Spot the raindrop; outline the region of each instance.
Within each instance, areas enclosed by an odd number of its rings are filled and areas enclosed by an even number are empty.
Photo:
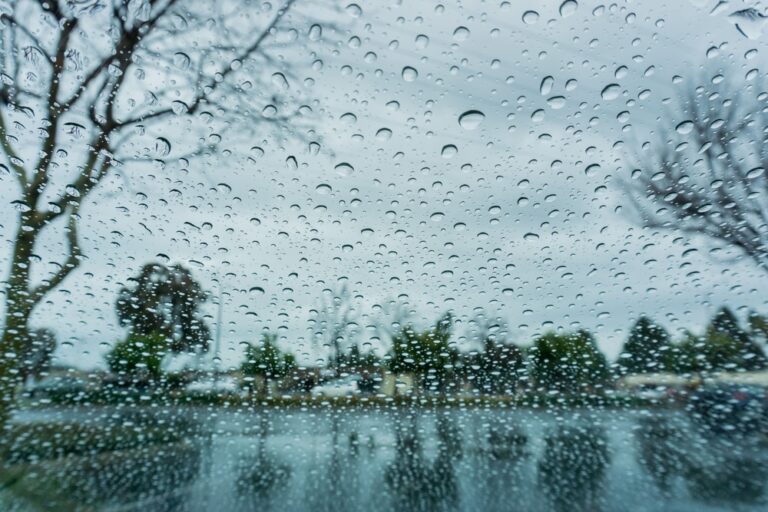
[[[576,12],[578,8],[578,4],[576,0],[566,0],[561,3],[559,8],[559,12],[560,16],[564,18],[568,17],[572,15]]]
[[[678,124],[675,129],[679,133],[684,135],[692,132],[694,128],[694,124],[691,120],[687,120]]]
[[[547,99],[547,103],[552,109],[556,110],[560,109],[564,107],[566,103],[565,97],[561,96],[554,96]]]
[[[378,140],[383,141],[389,140],[392,136],[392,131],[388,128],[379,128],[381,129],[377,130],[376,135],[375,135]]]
[[[466,40],[469,37],[470,33],[469,29],[463,26],[459,26],[454,30],[453,34],[453,38],[455,41],[462,42]]]
[[[337,174],[345,177],[351,175],[354,171],[354,167],[348,163],[344,162],[337,164],[334,168]]]
[[[319,40],[322,36],[322,27],[318,24],[314,24],[310,27],[309,34],[309,39],[313,41],[315,41]]]
[[[249,293],[253,295],[256,295],[260,296],[265,294],[265,291],[263,287],[258,286],[254,286],[249,289]]]
[[[610,84],[605,87],[601,92],[601,96],[603,100],[610,101],[617,99],[621,93],[621,89],[619,85],[614,83],[615,84]]]
[[[485,114],[478,110],[468,110],[460,115],[458,121],[461,127],[467,130],[474,130],[482,123],[485,118]]]
[[[402,77],[404,81],[408,82],[412,82],[416,80],[418,76],[418,71],[414,68],[409,66],[405,66],[402,70]]]
[[[529,232],[522,237],[526,240],[530,241],[537,240],[540,238],[538,234],[537,233]]]
[[[284,91],[289,89],[289,85],[285,75],[279,72],[277,72],[272,75],[272,82],[275,86]]]
[[[171,144],[169,140],[163,137],[158,137],[155,141],[155,153],[159,156],[163,157],[169,155],[171,151]]]
[[[315,189],[317,193],[322,195],[326,195],[332,192],[332,187],[328,184],[322,183],[324,184],[317,185],[316,189]]]
[[[351,3],[346,6],[346,13],[355,18],[357,18],[361,16],[363,11],[359,5],[354,3]]]
[[[547,76],[542,79],[540,86],[540,94],[543,96],[549,95],[552,90],[554,82],[554,78],[551,76]]]
[[[420,50],[426,49],[429,44],[429,37],[423,34],[420,34],[416,36],[415,40],[416,48]]]
[[[176,52],[173,57],[173,61],[174,65],[180,69],[184,70],[188,69],[191,61],[190,56],[183,52]]]
[[[442,147],[441,154],[442,157],[447,159],[451,158],[457,154],[458,150],[456,146],[451,144],[449,144]]]
[[[537,22],[539,18],[539,13],[532,10],[528,10],[523,13],[522,17],[522,21],[526,24],[531,25]]]

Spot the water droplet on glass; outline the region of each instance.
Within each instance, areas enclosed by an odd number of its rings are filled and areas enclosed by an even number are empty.
[[[461,114],[458,121],[461,127],[467,130],[474,130],[482,123],[485,118],[485,114],[478,110],[470,110]]]
[[[446,159],[451,158],[457,154],[458,150],[456,146],[451,144],[450,144],[443,146],[443,147],[441,151],[441,156]]]
[[[540,86],[540,94],[543,96],[549,95],[552,90],[554,82],[554,78],[551,76],[547,76],[542,79]]]
[[[388,128],[379,128],[381,129],[377,130],[376,135],[375,135],[378,140],[383,141],[389,140],[392,136],[392,131]]]
[[[547,103],[552,109],[556,110],[560,109],[564,107],[566,103],[565,97],[561,96],[554,96],[547,99]]]
[[[347,14],[355,18],[357,18],[361,16],[363,11],[362,10],[362,9],[359,5],[354,3],[351,3],[346,6],[346,10]]]
[[[402,70],[402,77],[404,81],[408,82],[412,82],[416,80],[418,76],[418,71],[414,68],[409,66],[405,66]]]
[[[453,38],[455,41],[462,42],[466,40],[469,37],[470,33],[469,29],[463,26],[459,26],[454,30],[453,34]]]
[[[171,151],[171,144],[169,140],[163,137],[158,137],[155,141],[155,153],[159,156],[163,157],[169,155]]]
[[[568,17],[572,15],[577,11],[578,7],[578,2],[575,0],[566,0],[561,3],[559,8],[559,12],[560,16],[564,18]]]
[[[678,124],[675,129],[679,133],[684,135],[692,132],[694,128],[694,124],[691,120],[687,120]]]
[[[347,176],[351,175],[354,171],[354,167],[348,163],[344,162],[337,164],[334,169],[338,175],[342,176]]]
[[[317,185],[316,187],[316,191],[317,193],[322,195],[326,195],[332,192],[332,187],[328,184],[322,183],[324,184]]]
[[[614,100],[618,98],[621,92],[621,87],[617,84],[608,84],[601,92],[601,96],[603,100],[610,101]]]
[[[526,24],[530,25],[536,23],[539,18],[539,14],[537,11],[529,10],[523,13],[522,17],[522,21]]]

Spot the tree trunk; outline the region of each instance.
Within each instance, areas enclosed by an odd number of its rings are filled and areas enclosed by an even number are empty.
[[[31,296],[30,279],[30,271],[31,259],[36,238],[39,233],[39,227],[33,225],[33,216],[26,213],[20,215],[19,227],[16,234],[5,293],[5,322],[0,340],[0,426],[4,425],[10,417],[15,405],[15,393],[22,380],[20,370],[22,355],[29,340],[29,320],[35,304]]]

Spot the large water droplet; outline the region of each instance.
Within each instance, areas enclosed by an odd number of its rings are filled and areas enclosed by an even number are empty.
[[[470,33],[469,29],[463,26],[459,26],[454,30],[453,35],[453,39],[459,42],[463,42],[469,37]]]
[[[402,70],[402,78],[407,82],[411,82],[415,81],[418,77],[418,71],[414,68],[409,66],[405,66]]]
[[[572,15],[577,11],[578,7],[578,2],[575,0],[566,0],[561,3],[559,8],[559,12],[560,16],[564,18],[568,17]]]
[[[687,120],[678,124],[675,129],[679,133],[684,135],[692,132],[694,128],[694,124],[691,120]]]
[[[335,169],[336,173],[340,175],[345,177],[350,175],[354,172],[354,168],[350,163],[343,162],[336,165],[334,169]]]
[[[551,93],[554,82],[554,78],[551,76],[547,76],[542,79],[540,86],[540,93],[543,97]]]
[[[461,127],[467,130],[474,130],[482,123],[485,118],[485,114],[478,110],[468,110],[460,115],[458,121]]]
[[[539,12],[532,10],[528,10],[523,13],[522,17],[522,21],[526,24],[531,25],[537,22],[539,18]]]
[[[457,154],[458,150],[456,146],[451,144],[443,146],[443,147],[441,151],[441,156],[446,159],[451,158]]]
[[[610,101],[617,99],[621,93],[621,88],[618,84],[610,84],[605,87],[601,92],[601,96],[603,100]]]

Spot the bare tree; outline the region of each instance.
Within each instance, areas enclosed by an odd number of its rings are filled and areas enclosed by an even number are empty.
[[[80,208],[92,192],[119,169],[133,170],[170,161],[185,163],[192,156],[215,153],[224,137],[263,131],[265,126],[297,128],[296,116],[303,110],[286,98],[291,73],[274,53],[311,31],[304,21],[295,27],[289,12],[297,0],[272,3],[231,0],[204,2],[189,0],[13,0],[0,13],[0,184],[17,189],[17,219],[5,292],[5,319],[0,346],[0,413],[7,410],[18,381],[18,356],[29,342],[30,316],[46,295],[62,283],[83,261],[78,235]],[[48,276],[35,253],[40,236],[49,231],[65,236],[68,254]]]
[[[641,144],[631,162],[636,168],[624,183],[632,203],[645,226],[658,229],[676,230],[689,235],[700,235],[720,246],[738,250],[753,261],[761,270],[768,271],[768,175],[765,170],[768,165],[768,96],[757,82],[740,88],[730,87],[725,79],[729,72],[713,72],[699,81],[701,85],[692,85],[677,98],[676,108],[660,120],[656,141]]]

